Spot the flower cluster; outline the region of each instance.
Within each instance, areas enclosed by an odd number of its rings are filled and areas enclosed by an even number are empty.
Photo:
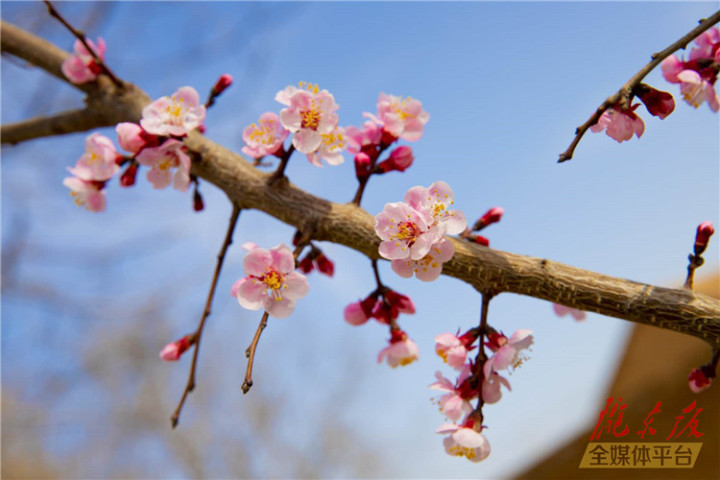
[[[518,367],[525,359],[520,352],[530,347],[533,341],[531,330],[518,330],[509,338],[503,334],[491,331],[475,360],[467,358],[470,351],[476,348],[475,343],[480,337],[480,328],[473,328],[461,335],[446,333],[435,336],[436,352],[447,364],[458,372],[458,377],[454,382],[443,376],[440,372],[436,372],[436,382],[431,384],[430,388],[444,393],[437,401],[442,414],[453,422],[438,427],[437,433],[451,434],[443,440],[448,455],[463,456],[475,462],[481,461],[490,454],[490,445],[482,434],[482,405],[486,403],[490,404],[498,402],[502,396],[501,386],[511,390],[509,381],[497,371]],[[484,353],[484,346],[493,354],[489,357]],[[475,409],[471,403],[478,400],[478,405]]]
[[[75,177],[65,179],[64,184],[70,188],[76,204],[95,212],[105,210],[106,201],[103,190],[107,181],[124,165],[129,164],[120,177],[120,185],[125,188],[134,185],[139,165],[150,167],[146,177],[156,189],[163,189],[172,184],[176,190],[186,191],[191,183],[191,160],[184,145],[180,139],[192,130],[201,126],[205,118],[205,107],[200,103],[197,91],[191,87],[182,87],[171,96],[162,97],[144,108],[140,124],[124,122],[115,126],[120,147],[131,155],[127,157],[118,154],[111,140],[96,133],[86,138],[86,152],[71,171]],[[196,188],[194,198],[195,210],[202,210],[202,200]]]
[[[74,44],[74,54],[65,59],[61,65],[61,69],[63,73],[72,83],[79,84],[87,83],[96,79],[101,72],[101,68],[95,61],[94,57],[87,49],[80,40],[76,40]],[[99,37],[96,44],[89,39],[85,39],[99,60],[104,60],[106,45],[103,39]]]
[[[247,243],[243,247],[249,250],[244,260],[243,266],[247,276],[239,280],[232,286],[231,293],[238,301],[241,306],[250,310],[264,309],[271,316],[277,318],[285,318],[291,314],[294,309],[297,300],[306,296],[309,290],[309,285],[305,276],[295,271],[295,261],[292,251],[285,245],[281,244],[269,250],[263,249],[252,243]]]
[[[382,241],[379,247],[379,252],[381,256],[392,261],[392,268],[399,275],[407,278],[415,274],[421,281],[434,281],[441,273],[443,263],[449,261],[453,256],[454,248],[451,242],[443,237],[447,234],[459,234],[465,230],[467,223],[464,214],[460,211],[448,210],[454,203],[453,192],[445,182],[438,181],[426,188],[421,186],[414,187],[408,190],[403,202],[387,203],[382,212],[375,217],[375,231]]]
[[[276,93],[275,100],[285,106],[278,115],[272,112],[267,112],[261,115],[259,121],[245,128],[243,132],[243,139],[246,145],[241,151],[258,160],[267,155],[274,155],[281,158],[290,152],[284,149],[283,141],[292,133],[292,148],[305,154],[312,165],[321,167],[324,159],[329,165],[340,165],[343,161],[342,152],[346,144],[345,130],[338,126],[338,116],[335,112],[339,108],[332,94],[326,90],[322,90],[315,84],[300,82],[298,87],[291,85]]]
[[[719,112],[720,104],[717,93],[714,88],[720,68],[720,29],[713,27],[694,39],[695,45],[686,61],[675,55],[670,56],[663,61],[661,65],[663,75],[669,83],[680,83],[680,90],[686,102],[696,108],[705,101],[713,112]]]
[[[104,189],[108,180],[119,171],[118,158],[123,159],[118,154],[112,141],[108,138],[97,133],[93,133],[85,139],[85,152],[78,160],[75,167],[67,169],[74,175],[64,179],[63,184],[71,190],[70,194],[73,198],[76,205],[84,207],[88,210],[96,212],[104,211],[106,207],[106,200]]]

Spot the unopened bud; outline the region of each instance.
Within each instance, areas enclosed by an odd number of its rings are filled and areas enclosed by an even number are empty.
[[[709,388],[712,382],[712,378],[707,375],[706,374],[703,367],[699,367],[692,370],[689,376],[689,387],[691,391],[697,394]]]
[[[329,259],[322,253],[320,253],[315,260],[318,270],[322,273],[328,276],[332,277],[334,274],[334,263]]]
[[[194,335],[188,335],[165,346],[160,353],[160,358],[165,361],[177,361],[185,351],[186,351],[195,343],[194,339]]]
[[[213,96],[218,96],[222,93],[231,85],[233,81],[233,77],[229,74],[222,74],[218,79],[212,90]]]
[[[199,191],[195,189],[193,197],[193,207],[194,211],[198,212],[204,210],[204,202],[202,196]]]
[[[702,254],[706,249],[709,242],[709,238],[713,235],[715,231],[712,222],[707,221],[700,224],[697,228],[694,249],[695,254],[698,255]]]
[[[308,255],[301,259],[298,264],[298,268],[304,273],[307,274],[313,271],[314,267],[313,263],[313,259]]]
[[[477,231],[491,224],[496,223],[500,221],[504,213],[504,209],[500,207],[493,207],[487,211],[481,218],[477,220],[473,228],[473,231]]]
[[[371,160],[369,156],[365,153],[361,152],[356,155],[354,159],[355,164],[356,176],[359,181],[364,181],[369,177],[371,173],[370,168],[371,164]]]
[[[641,84],[633,91],[645,105],[649,113],[662,119],[666,118],[670,113],[674,112],[675,104],[673,96],[667,92],[655,89],[645,84]]]
[[[392,151],[388,159],[377,165],[376,170],[380,173],[385,173],[391,171],[398,171],[403,172],[412,165],[414,158],[411,147],[407,146],[400,146]]]
[[[129,187],[135,185],[136,177],[138,169],[138,164],[134,161],[132,161],[125,171],[122,174],[120,178],[120,185],[123,187]]]

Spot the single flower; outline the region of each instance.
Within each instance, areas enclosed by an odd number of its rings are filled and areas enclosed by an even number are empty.
[[[150,134],[168,136],[182,136],[202,125],[206,114],[206,108],[200,101],[198,93],[193,87],[186,86],[178,89],[173,95],[161,97],[145,107],[142,112],[142,117],[140,124],[144,130]]]
[[[65,59],[61,66],[62,73],[73,83],[78,84],[86,83],[95,80],[102,71],[100,67],[95,61],[91,54],[79,39],[74,42],[74,54]],[[91,39],[86,39],[87,43],[100,60],[104,60],[106,45],[102,38],[98,37],[96,44]]]
[[[283,127],[278,116],[274,113],[270,112],[265,112],[260,118],[257,124],[254,123],[244,129],[242,137],[247,145],[242,148],[242,152],[254,158],[260,158],[266,155],[273,155],[282,149],[284,140],[286,139],[290,132]]]

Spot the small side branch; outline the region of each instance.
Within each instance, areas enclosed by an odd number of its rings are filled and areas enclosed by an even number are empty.
[[[652,70],[660,64],[663,60],[671,55],[676,51],[680,49],[684,49],[689,43],[699,35],[720,21],[720,9],[707,19],[701,21],[699,25],[675,42],[660,52],[653,54],[649,63],[634,75],[615,93],[609,97],[602,103],[588,120],[576,129],[575,136],[568,149],[559,155],[558,164],[569,160],[573,157],[574,151],[581,139],[589,128],[597,123],[603,113],[616,104],[618,104],[625,109],[630,107],[630,99],[632,92]]]
[[[103,73],[107,75],[116,86],[120,88],[124,86],[123,82],[115,76],[113,72],[112,72],[89,44],[84,33],[74,28],[54,7],[50,1],[46,0],[44,2],[48,9],[49,14],[61,23],[80,41],[93,58],[93,60]]]
[[[97,110],[93,108],[85,108],[58,113],[51,116],[39,117],[16,123],[4,125],[0,128],[0,137],[3,144],[16,144],[25,141],[43,137],[80,132],[84,132],[99,126],[103,123],[102,115],[98,114]]]
[[[211,311],[211,307],[218,280],[227,250],[232,243],[232,236],[241,210],[238,206],[234,204],[233,209],[224,241],[217,257],[217,263],[203,313],[197,328],[194,334],[194,351],[188,380],[180,401],[171,419],[173,429],[177,426],[181,410],[188,395],[195,387],[196,365],[197,367],[198,354],[205,322]]]
[[[254,337],[250,345],[246,351],[246,356],[248,360],[244,381],[241,387],[243,394],[247,394],[253,384],[252,376],[252,372],[256,350],[261,335],[264,329],[266,328],[269,315],[266,310],[257,328]]]

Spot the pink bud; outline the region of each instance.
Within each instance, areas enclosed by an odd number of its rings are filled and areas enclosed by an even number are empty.
[[[352,325],[356,326],[361,325],[367,322],[369,318],[364,312],[362,307],[361,302],[355,302],[350,304],[345,308],[344,313],[344,318],[346,322]]]
[[[388,159],[377,165],[377,170],[381,173],[385,173],[391,171],[398,171],[403,172],[412,165],[414,158],[411,147],[407,146],[401,146],[392,151]]]
[[[200,124],[197,128],[197,129],[201,134],[205,134],[207,129],[206,128],[204,124]]]
[[[696,255],[699,255],[704,252],[709,242],[709,238],[713,235],[715,231],[712,222],[707,221],[700,224],[697,228],[694,249]]]
[[[165,346],[160,353],[160,358],[165,361],[177,361],[185,351],[194,344],[194,335],[188,335]]]
[[[371,160],[369,156],[365,153],[361,152],[356,155],[354,159],[355,164],[356,176],[359,181],[366,180],[370,175],[370,170]]]
[[[645,105],[649,113],[662,119],[666,118],[671,113],[674,111],[675,105],[674,98],[670,93],[658,90],[644,84],[642,84],[635,90],[637,95]]]
[[[231,85],[233,81],[233,77],[229,74],[222,74],[218,79],[212,90],[214,96],[219,96],[226,89]]]
[[[709,378],[701,368],[696,368],[691,371],[689,378],[689,387],[691,391],[697,394],[709,388],[712,382],[712,378]]]
[[[122,174],[120,178],[120,185],[123,187],[129,187],[134,185],[136,180],[136,176],[138,169],[138,164],[134,161],[132,161],[126,170]]]
[[[477,231],[491,224],[496,223],[500,221],[504,213],[504,209],[500,207],[493,207],[486,212],[475,224],[472,231]]]
[[[334,274],[334,263],[329,259],[321,252],[318,257],[315,259],[318,270],[322,273],[328,276],[332,277]]]

